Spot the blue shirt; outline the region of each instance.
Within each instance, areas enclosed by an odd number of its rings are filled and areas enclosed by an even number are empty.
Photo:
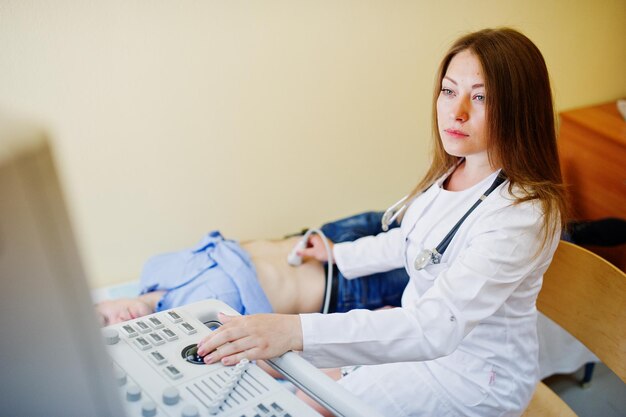
[[[207,299],[217,299],[223,301],[241,314],[272,313],[272,308],[258,281],[255,269],[248,254],[234,241],[224,239],[219,231],[211,231],[195,247],[181,251],[162,254],[150,258],[144,266],[140,281],[141,294],[159,290],[167,291],[156,306],[156,312]]]

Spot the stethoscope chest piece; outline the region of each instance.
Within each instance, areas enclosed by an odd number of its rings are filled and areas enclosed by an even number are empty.
[[[430,264],[439,264],[443,254],[446,249],[459,228],[464,221],[481,202],[495,189],[507,179],[503,172],[500,172],[496,177],[491,185],[469,209],[460,219],[437,246],[436,248],[431,250],[427,249],[423,249],[417,256],[414,262],[414,266],[416,270],[420,270]]]
[[[424,249],[419,253],[415,259],[414,264],[414,266],[416,270],[420,270],[427,266],[433,259],[433,253],[432,251],[428,249]]]

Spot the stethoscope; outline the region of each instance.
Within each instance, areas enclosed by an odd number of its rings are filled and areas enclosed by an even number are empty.
[[[496,177],[491,185],[468,210],[434,249],[423,249],[416,257],[414,261],[414,266],[416,270],[420,270],[430,264],[439,264],[445,251],[463,222],[489,194],[506,180],[506,175],[501,171]],[[410,205],[417,196],[414,197],[409,200],[409,195],[407,195],[386,210],[381,220],[382,231],[388,231],[390,226]]]

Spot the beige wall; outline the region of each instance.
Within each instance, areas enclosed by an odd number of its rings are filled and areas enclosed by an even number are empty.
[[[0,0],[0,111],[26,116],[47,125],[55,140],[56,151],[81,249],[93,285],[102,285],[135,278],[148,255],[191,245],[207,231],[219,227],[227,236],[239,239],[276,237],[338,217],[370,209],[383,209],[401,197],[423,173],[430,134],[430,97],[435,69],[444,50],[460,33],[490,26],[514,26],[529,35],[543,51],[551,71],[559,110],[626,97],[626,4],[625,0],[432,1],[277,1],[147,1],[46,1]]]

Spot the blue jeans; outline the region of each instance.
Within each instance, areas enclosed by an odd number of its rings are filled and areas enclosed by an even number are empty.
[[[404,268],[397,269],[353,279],[347,279],[334,267],[333,288],[330,303],[330,312],[344,312],[354,309],[374,309],[386,306],[400,306],[403,292],[409,280],[408,274]],[[381,223],[383,212],[367,212],[324,224],[321,228],[324,234],[332,241],[336,243],[356,240],[361,237],[379,234],[382,230]],[[395,221],[389,228],[399,227]]]

